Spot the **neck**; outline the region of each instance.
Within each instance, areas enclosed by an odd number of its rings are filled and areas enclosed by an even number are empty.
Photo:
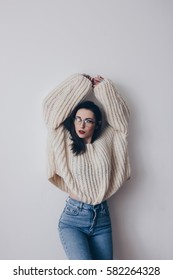
[[[90,144],[92,142],[92,138],[85,138],[85,140],[84,140],[86,144]]]

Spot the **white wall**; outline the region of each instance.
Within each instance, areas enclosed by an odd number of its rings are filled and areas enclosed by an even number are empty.
[[[173,192],[172,165],[173,151],[172,147],[173,131],[172,119],[173,57],[173,36],[172,32],[173,20],[173,2],[169,0],[43,0],[0,0],[0,74],[1,78],[0,89],[0,126],[1,130],[0,143],[0,259],[65,259],[65,255],[61,246],[57,231],[57,224],[67,196],[48,182],[46,175],[46,129],[43,122],[42,113],[42,100],[51,90],[67,77],[76,72],[94,75],[100,74],[113,80],[117,85],[122,95],[128,103],[131,111],[131,115],[129,131],[129,146],[132,171],[132,178],[109,200],[113,226],[115,256],[120,259],[173,259],[173,225],[172,221],[173,205],[172,200]]]

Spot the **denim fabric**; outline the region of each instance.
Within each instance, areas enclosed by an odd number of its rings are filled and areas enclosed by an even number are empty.
[[[81,202],[68,197],[66,205],[62,214],[60,218],[58,227],[61,241],[68,259],[75,260],[110,260],[113,258],[112,245],[112,236],[111,223],[108,206],[106,201],[96,205],[92,205]]]

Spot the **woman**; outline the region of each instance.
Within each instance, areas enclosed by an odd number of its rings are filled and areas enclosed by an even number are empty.
[[[113,259],[111,223],[107,201],[130,176],[130,168],[127,145],[127,134],[129,111],[127,106],[123,99],[118,94],[111,81],[98,76],[93,78],[87,75],[75,74],[68,78],[46,97],[44,104],[44,115],[45,121],[49,129],[48,148],[48,176],[50,181],[62,190],[69,194],[65,208],[60,218],[58,227],[61,240],[65,251],[69,259],[98,259]],[[102,115],[98,106],[90,101],[82,102],[92,90],[105,113],[107,122],[104,128],[102,125]]]

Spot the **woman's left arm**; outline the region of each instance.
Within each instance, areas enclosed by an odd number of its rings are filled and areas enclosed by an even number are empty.
[[[106,114],[107,121],[114,129],[119,131],[127,135],[128,131],[128,124],[130,112],[126,103],[123,99],[119,94],[117,90],[113,84],[111,80],[102,78],[100,76],[100,80],[98,77],[94,78],[94,92],[96,97],[100,102],[101,103]]]

